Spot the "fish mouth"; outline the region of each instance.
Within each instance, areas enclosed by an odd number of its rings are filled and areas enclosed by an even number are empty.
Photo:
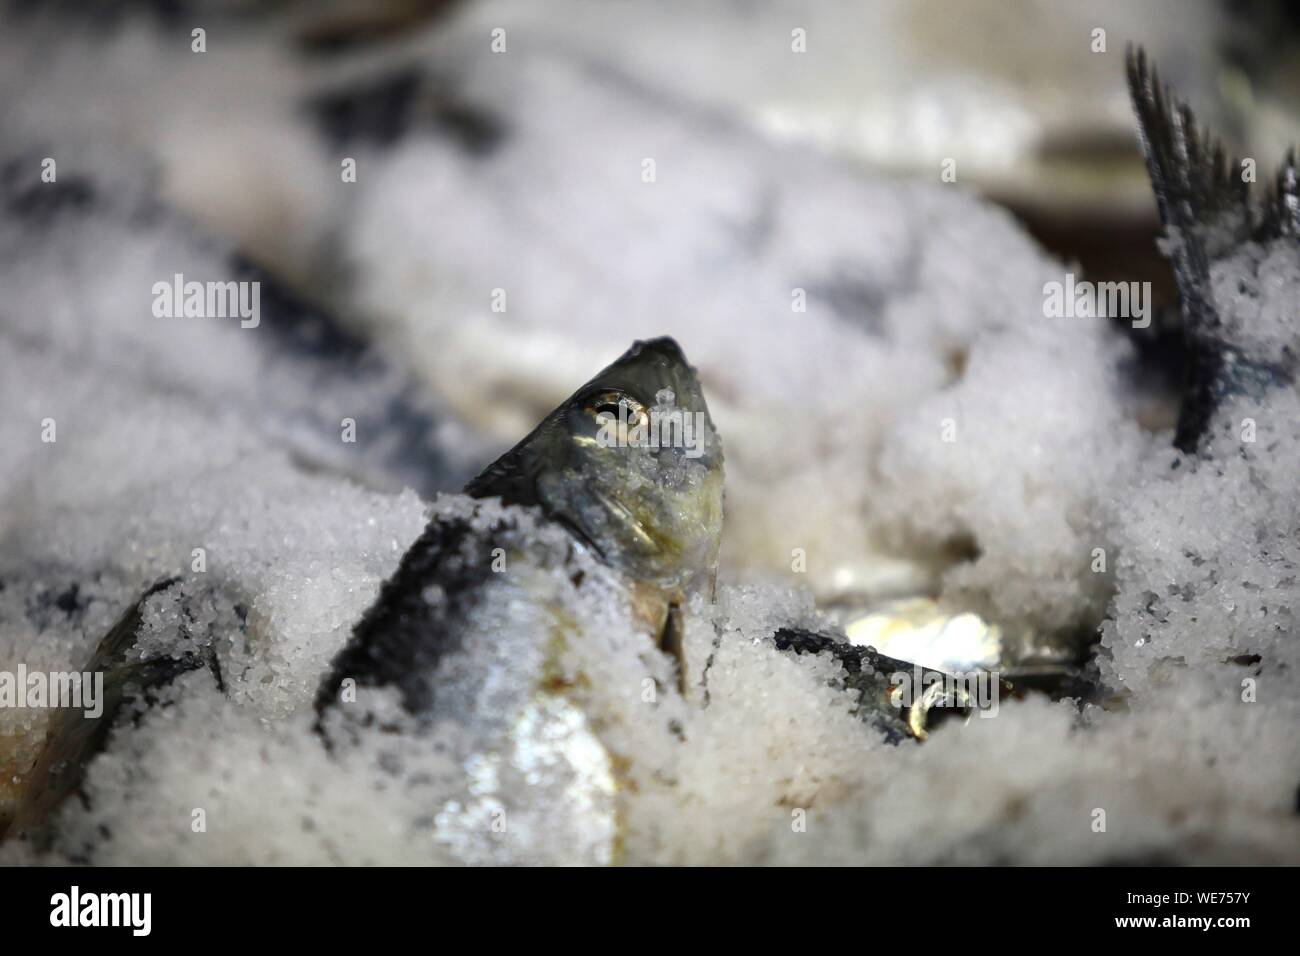
[[[624,357],[635,357],[644,352],[653,352],[677,364],[684,366],[688,365],[684,352],[674,338],[670,336],[660,336],[655,338],[646,340],[636,340]]]

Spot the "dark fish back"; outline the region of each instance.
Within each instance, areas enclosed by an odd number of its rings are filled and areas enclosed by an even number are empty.
[[[383,584],[380,594],[356,626],[350,640],[336,658],[321,685],[315,705],[319,716],[339,700],[344,679],[352,678],[358,687],[398,687],[405,708],[412,714],[425,714],[433,703],[433,676],[441,657],[459,647],[463,632],[459,624],[480,598],[480,588],[492,574],[492,536],[514,526],[504,518],[485,531],[464,518],[435,517],[407,551],[395,573]],[[432,601],[427,592],[432,586],[439,590]]]

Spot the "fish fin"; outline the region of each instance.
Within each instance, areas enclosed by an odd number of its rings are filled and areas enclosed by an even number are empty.
[[[1142,49],[1130,47],[1127,58],[1128,83],[1141,145],[1166,236],[1166,254],[1170,258],[1181,301],[1182,326],[1188,357],[1187,378],[1173,444],[1186,453],[1194,453],[1218,406],[1230,395],[1258,392],[1278,381],[1290,381],[1291,371],[1249,358],[1232,339],[1214,302],[1211,286],[1211,265],[1245,242],[1297,234],[1300,212],[1295,164],[1292,156],[1278,175],[1273,197],[1258,220],[1253,209],[1248,181],[1237,173],[1239,163],[1227,160],[1221,144],[1197,123],[1189,106],[1170,97]]]
[[[1143,49],[1129,49],[1127,64],[1129,89],[1138,123],[1138,131],[1161,217],[1166,226],[1186,234],[1188,255],[1180,261],[1195,278],[1203,278],[1205,262],[1233,245],[1249,239],[1252,232],[1249,186],[1236,172],[1237,164],[1226,159],[1222,145],[1211,133],[1199,127],[1188,104],[1172,99],[1153,66],[1149,68]]]

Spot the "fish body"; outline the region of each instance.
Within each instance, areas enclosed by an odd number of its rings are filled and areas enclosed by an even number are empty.
[[[620,579],[557,527],[538,520],[531,510],[484,501],[465,509],[463,498],[436,502],[429,526],[410,549],[333,664],[317,702],[326,739],[335,751],[350,745],[365,727],[374,725],[446,750],[455,782],[440,790],[440,804],[430,809],[435,839],[465,863],[611,863],[616,859],[619,832],[618,755],[605,746],[590,716],[594,683],[581,658],[601,652],[635,651],[629,629],[605,622],[624,641],[616,648],[602,642],[590,624],[593,605],[615,609],[630,596]],[[539,849],[563,846],[560,857]],[[654,644],[645,640],[639,649],[652,654]],[[345,719],[340,724],[329,721],[335,711]]]
[[[146,607],[155,596],[178,584],[174,578],[155,583],[131,606],[102,638],[83,670],[90,675],[102,675],[103,697],[101,711],[92,715],[77,709],[56,710],[35,764],[23,775],[24,781],[13,818],[6,827],[0,819],[0,837],[22,837],[39,850],[48,848],[54,836],[54,815],[63,802],[80,788],[88,763],[104,749],[119,718],[125,718],[135,705],[149,706],[157,693],[181,675],[207,666],[221,685],[219,664],[209,643],[182,648],[173,656],[159,654],[141,655],[136,649]]]
[[[695,375],[674,341],[640,342],[549,415],[535,430],[467,485],[465,496],[444,497],[335,662],[317,697],[320,727],[334,748],[372,729],[404,729],[438,740],[464,779],[463,790],[432,810],[435,838],[466,862],[607,863],[618,860],[621,788],[628,755],[618,751],[619,723],[639,719],[638,702],[653,701],[680,672],[681,615],[692,594],[713,596],[722,512],[722,454]],[[627,432],[669,405],[702,418],[702,446],[649,447]]]

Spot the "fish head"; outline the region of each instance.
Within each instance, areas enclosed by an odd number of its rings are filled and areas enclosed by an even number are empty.
[[[507,503],[539,506],[549,518],[561,524],[605,562],[633,580],[663,592],[691,593],[704,588],[711,599],[715,582],[723,511],[723,452],[696,373],[673,338],[638,341],[616,361],[596,375],[542,421],[535,430],[467,485],[466,492],[474,497],[499,496]]]

